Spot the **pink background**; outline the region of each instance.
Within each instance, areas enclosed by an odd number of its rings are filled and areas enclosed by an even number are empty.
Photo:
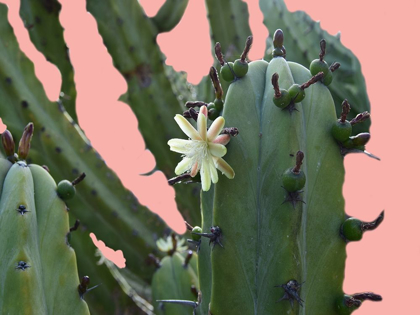
[[[384,300],[380,303],[366,302],[356,314],[420,314],[416,304],[418,299],[420,244],[419,230],[420,210],[416,200],[419,185],[414,181],[420,176],[417,162],[419,102],[418,92],[419,2],[414,0],[392,1],[349,1],[317,0],[293,1],[285,0],[290,10],[304,10],[315,20],[321,20],[321,26],[332,34],[341,31],[343,44],[352,50],[361,62],[372,107],[372,139],[366,148],[383,160],[378,162],[363,155],[352,155],[345,158],[346,176],[344,191],[347,213],[364,220],[373,220],[383,208],[387,211],[385,221],[376,231],[367,233],[361,242],[349,244],[344,287],[345,292],[371,291],[382,294]],[[127,88],[125,81],[114,67],[98,33],[95,20],[85,10],[85,0],[60,0],[63,6],[60,18],[65,30],[65,38],[70,50],[70,56],[75,69],[78,94],[77,111],[80,123],[93,145],[122,179],[125,186],[133,191],[142,203],[163,217],[170,226],[180,233],[184,231],[182,219],[176,209],[173,189],[167,185],[161,172],[149,177],[137,176],[154,168],[154,158],[146,149],[137,128],[137,122],[128,105],[116,100]],[[172,32],[158,36],[158,42],[167,58],[167,63],[179,70],[187,71],[189,82],[198,83],[212,62],[208,23],[206,17],[204,1],[191,0],[183,20]],[[36,74],[43,83],[50,100],[57,99],[61,83],[60,73],[30,43],[27,31],[18,17],[19,0],[0,0],[10,6],[9,17],[23,50],[35,64]],[[267,34],[257,0],[248,0],[251,27],[255,43],[250,54],[250,59],[259,59],[263,54]],[[127,162],[121,165],[114,149],[108,145],[117,137],[116,130],[124,135],[120,149],[131,153]],[[142,4],[147,14],[153,16],[164,0],[142,0]],[[180,41],[187,52],[193,50],[201,54],[190,54],[186,60],[179,51],[173,49]],[[98,131],[98,122],[109,125],[108,133]],[[131,143],[138,143],[134,154]],[[121,252],[116,251],[115,256],[121,258]]]

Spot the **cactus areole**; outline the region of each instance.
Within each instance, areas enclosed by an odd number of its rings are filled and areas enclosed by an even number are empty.
[[[380,301],[381,296],[371,293],[344,294],[343,285],[347,243],[352,237],[346,218],[342,189],[344,178],[343,155],[352,152],[364,152],[366,142],[360,143],[354,140],[361,137],[342,132],[337,136],[331,132],[336,129],[338,117],[332,97],[324,80],[325,73],[329,74],[338,69],[339,64],[335,63],[333,69],[312,65],[312,72],[302,65],[286,61],[286,49],[283,45],[283,31],[277,30],[273,37],[274,50],[272,61],[257,60],[249,63],[246,73],[235,74],[235,67],[230,70],[233,78],[225,97],[222,114],[227,127],[236,128],[236,138],[223,142],[227,149],[219,152],[209,149],[210,154],[199,156],[203,160],[207,157],[206,169],[201,169],[202,192],[201,196],[202,234],[194,234],[216,239],[213,227],[218,227],[217,241],[223,239],[222,246],[203,243],[198,254],[198,265],[201,297],[193,313],[218,315],[295,314],[329,315],[348,314],[359,307],[364,300]],[[235,176],[216,176],[216,156],[223,156],[223,161],[235,171]],[[195,177],[198,170],[190,165],[177,167],[176,175]],[[221,54],[223,48],[217,43],[216,54],[222,66],[227,65]],[[206,130],[198,117],[199,135],[206,135]],[[327,43],[321,41],[320,60],[325,54]],[[206,103],[196,102],[201,105],[200,115],[205,114]],[[186,158],[193,159],[186,151],[177,150]],[[214,133],[213,140],[216,134],[212,125],[207,133]],[[172,151],[180,143],[171,142]],[[185,132],[193,139],[198,135]],[[369,118],[365,112],[362,119]],[[184,305],[193,305],[190,301]]]
[[[7,158],[0,158],[0,259],[0,314],[78,314],[85,315],[89,314],[89,309],[80,292],[80,287],[74,250],[68,244],[70,232],[78,227],[69,228],[69,219],[66,205],[57,192],[57,185],[46,169],[38,165],[27,164],[25,160],[29,154],[30,142],[34,131],[34,127],[31,122],[25,129],[18,147],[18,154],[14,154],[14,143],[11,133],[7,131],[2,134],[2,142]]]

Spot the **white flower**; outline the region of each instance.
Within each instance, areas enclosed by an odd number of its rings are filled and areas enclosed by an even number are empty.
[[[225,146],[230,141],[230,136],[226,134],[219,135],[223,128],[225,123],[224,118],[220,116],[214,121],[207,131],[207,106],[201,106],[197,121],[197,130],[181,115],[177,114],[174,118],[184,133],[190,138],[189,140],[179,139],[172,139],[167,142],[171,151],[177,152],[183,154],[183,160],[176,166],[175,173],[179,175],[188,171],[193,178],[200,171],[202,187],[203,191],[209,191],[212,182],[218,183],[218,174],[216,169],[219,169],[224,175],[230,179],[234,178],[235,174],[231,167],[222,157],[226,154],[227,150]]]

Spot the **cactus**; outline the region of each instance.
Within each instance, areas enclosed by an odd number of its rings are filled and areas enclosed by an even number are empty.
[[[333,99],[324,79],[326,75],[321,71],[314,75],[306,68],[298,63],[286,61],[283,31],[277,30],[273,37],[273,57],[271,61],[260,60],[249,63],[247,74],[236,75],[227,92],[222,116],[214,121],[206,132],[203,121],[207,115],[205,103],[201,104],[197,125],[199,136],[210,138],[209,134],[218,134],[222,130],[218,119],[225,119],[227,127],[237,127],[239,134],[227,144],[227,152],[220,150],[218,157],[223,157],[235,172],[235,177],[210,175],[215,187],[209,190],[210,173],[206,170],[211,167],[199,163],[202,185],[202,233],[191,233],[210,240],[211,246],[200,245],[199,270],[201,301],[189,301],[185,304],[197,303],[200,314],[349,314],[365,300],[379,301],[382,297],[370,292],[347,295],[342,290],[347,241],[360,239],[362,231],[375,229],[383,219],[383,212],[377,220],[369,223],[346,217],[342,192],[344,177],[343,155],[352,152],[364,152],[365,136],[351,136],[352,131],[337,139],[334,126],[341,123],[350,110],[347,100],[343,102],[343,113],[338,121]],[[192,149],[198,142],[194,130],[177,116],[175,120],[191,140],[169,140],[170,149],[182,153],[190,160],[207,155]],[[192,177],[198,172],[195,166],[177,167]],[[368,118],[369,114],[363,113],[352,120],[351,126]],[[218,166],[218,159],[213,157],[213,168]],[[282,106],[278,106],[279,99],[283,99]],[[244,53],[250,48],[247,43]],[[349,145],[345,144],[350,140],[354,141]]]
[[[14,154],[14,141],[9,131],[3,132],[2,137],[7,159],[0,158],[0,188],[1,192],[0,205],[0,281],[2,285],[0,289],[0,313],[5,314],[89,314],[89,309],[83,298],[88,289],[87,277],[83,277],[79,285],[75,253],[68,243],[68,239],[70,235],[68,211],[66,205],[57,194],[57,185],[46,169],[38,165],[26,163],[33,131],[33,124],[29,124],[25,129],[19,145],[18,156]]]

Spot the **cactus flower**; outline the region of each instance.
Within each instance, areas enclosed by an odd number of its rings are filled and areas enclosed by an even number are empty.
[[[234,171],[231,167],[222,157],[226,154],[227,150],[225,146],[230,141],[230,136],[226,134],[220,135],[225,123],[224,117],[218,117],[207,131],[207,117],[208,111],[206,106],[201,106],[197,120],[197,130],[181,115],[176,115],[174,119],[182,130],[190,139],[186,140],[182,139],[172,139],[167,142],[171,151],[177,152],[183,154],[183,158],[179,164],[175,167],[175,173],[179,175],[186,172],[190,172],[191,177],[194,177],[200,172],[202,187],[203,191],[209,191],[212,182],[218,183],[218,174],[216,169],[219,169],[224,175],[230,179],[234,178]]]

